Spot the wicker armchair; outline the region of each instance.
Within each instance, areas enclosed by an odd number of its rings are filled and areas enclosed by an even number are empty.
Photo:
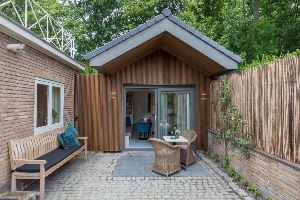
[[[188,143],[176,143],[179,147],[180,145],[180,159],[182,163],[186,164],[187,167],[191,164],[195,162],[195,159],[192,151],[193,143],[196,139],[197,135],[195,131],[191,130],[184,130],[186,131],[182,131],[180,135],[182,136],[188,140]]]
[[[168,143],[164,141],[154,138],[150,138],[149,140],[152,144],[154,150],[155,156],[155,160],[151,171],[154,171],[167,176],[168,178],[168,175],[176,172],[181,170],[180,157],[180,147],[176,145],[171,145]]]

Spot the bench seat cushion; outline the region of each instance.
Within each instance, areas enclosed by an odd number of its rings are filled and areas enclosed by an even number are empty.
[[[60,162],[76,151],[84,145],[84,143],[81,143],[80,146],[76,147],[67,150],[61,149],[63,148],[58,148],[34,160],[46,160],[47,162],[45,165],[45,171],[46,171]],[[40,172],[40,165],[34,164],[26,164],[22,166],[15,169],[17,170],[14,171],[21,172],[28,172],[32,173],[36,172]]]

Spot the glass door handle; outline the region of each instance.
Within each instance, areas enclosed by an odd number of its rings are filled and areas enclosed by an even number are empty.
[[[156,124],[156,114],[155,116],[155,126]]]

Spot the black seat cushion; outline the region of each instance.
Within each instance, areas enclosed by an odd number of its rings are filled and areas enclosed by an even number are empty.
[[[60,162],[76,151],[84,145],[84,143],[81,143],[80,146],[76,147],[67,150],[61,149],[63,148],[58,148],[34,160],[46,160],[47,162],[45,165],[45,171],[46,171]],[[40,165],[36,164],[26,164],[22,166],[15,169],[17,170],[14,171],[21,172],[40,172]]]

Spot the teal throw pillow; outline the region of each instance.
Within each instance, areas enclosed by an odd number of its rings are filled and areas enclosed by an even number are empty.
[[[80,146],[80,143],[74,133],[70,131],[66,131],[60,134],[58,134],[58,138],[62,145],[64,150],[70,149],[75,147]]]
[[[58,134],[57,135],[59,141],[63,148],[64,144],[65,145],[63,137],[64,138],[63,134],[65,134],[63,133],[65,132]]]
[[[73,127],[71,123],[69,123],[68,126],[65,131],[70,131],[74,133],[75,135],[76,136],[77,136],[78,138],[79,134],[75,128]]]

